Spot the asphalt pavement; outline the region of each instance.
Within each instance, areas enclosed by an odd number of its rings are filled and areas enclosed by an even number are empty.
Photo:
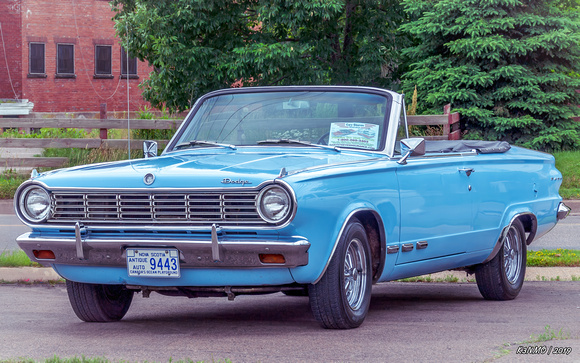
[[[291,297],[278,293],[269,295],[239,296],[233,301],[223,298],[197,298],[169,297],[154,293],[147,299],[136,293],[127,315],[120,322],[102,323],[83,323],[74,315],[64,285],[0,285],[0,362],[43,361],[55,356],[62,359],[74,357],[102,358],[114,362],[197,362],[287,362],[488,362],[563,363],[580,361],[580,290],[577,282],[531,282],[525,284],[517,299],[508,301],[487,301],[482,298],[475,284],[421,283],[388,282],[373,286],[371,305],[365,322],[358,329],[346,330],[322,329],[314,319],[306,297]],[[522,354],[523,349],[540,349],[545,346],[552,353]],[[553,334],[561,338],[547,341],[540,339],[540,334],[548,338]]]

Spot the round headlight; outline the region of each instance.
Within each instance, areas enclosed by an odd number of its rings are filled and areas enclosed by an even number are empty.
[[[35,186],[30,186],[23,191],[20,195],[19,202],[20,210],[25,218],[34,223],[41,222],[47,218],[50,211],[50,197],[47,191],[42,188]]]
[[[266,222],[273,223],[278,223],[285,220],[290,215],[292,208],[292,203],[291,198],[287,191],[283,188],[278,186],[272,186],[263,190],[260,194],[258,200],[258,211],[260,215]]]

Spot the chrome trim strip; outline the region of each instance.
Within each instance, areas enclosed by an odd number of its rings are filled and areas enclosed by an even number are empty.
[[[145,187],[135,188],[111,188],[97,187],[93,188],[75,187],[50,187],[41,181],[35,180],[28,180],[19,187],[19,189],[28,184],[36,184],[41,186],[50,192],[108,192],[131,193],[187,193],[198,193],[222,191],[235,192],[248,192],[261,190],[265,185],[273,183],[273,180],[266,180],[255,186],[247,187],[222,187],[224,186],[209,188],[210,187],[200,188],[180,188],[176,187],[168,188]]]
[[[416,244],[416,248],[417,250],[422,249],[426,249],[428,246],[428,241],[418,241]]]
[[[387,127],[387,137],[383,151],[388,157],[393,158],[394,156],[397,133],[399,125],[399,120],[401,113],[403,102],[403,96],[395,93],[392,97],[393,97],[393,101],[390,110],[390,114]],[[404,112],[405,116],[406,118],[406,112]]]
[[[320,165],[310,167],[287,172],[285,176],[295,175],[301,173],[315,171],[321,169],[327,169],[336,167],[340,168],[340,167],[358,164],[365,163],[374,162],[383,160],[388,162],[389,158],[387,156],[381,153],[373,152],[367,152],[374,154],[379,154],[380,156],[367,159],[350,161],[339,163]]]
[[[399,249],[399,246],[397,245],[393,246],[387,246],[387,254],[394,254],[398,253]]]

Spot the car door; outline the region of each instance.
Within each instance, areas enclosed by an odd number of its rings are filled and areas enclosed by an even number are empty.
[[[470,236],[473,232],[473,214],[471,188],[468,173],[469,167],[465,165],[467,158],[459,154],[447,154],[443,156],[433,156],[413,157],[409,158],[406,165],[398,165],[397,172],[400,192],[401,214],[400,244],[396,265],[462,254],[468,251],[468,244]]]

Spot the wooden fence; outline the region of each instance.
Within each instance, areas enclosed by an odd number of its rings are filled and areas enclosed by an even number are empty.
[[[100,129],[99,138],[86,139],[70,138],[47,139],[39,138],[0,138],[0,148],[116,148],[123,149],[127,148],[128,139],[107,139],[107,133],[109,129],[126,129],[129,121],[132,130],[177,129],[183,120],[179,119],[108,119],[101,111],[100,118],[85,118],[97,116],[98,112],[91,115],[82,114],[84,118],[72,118],[58,117],[50,118],[40,117],[18,118],[0,118],[0,130],[7,128],[25,129],[48,128]],[[459,113],[449,113],[449,105],[445,107],[443,115],[432,115],[408,116],[408,125],[443,125],[443,135],[424,137],[433,140],[460,140]],[[23,168],[46,167],[59,167],[66,163],[66,158],[26,157],[0,157],[0,168]],[[131,149],[141,149],[143,140],[131,139]],[[165,145],[169,140],[157,140],[161,146]]]

